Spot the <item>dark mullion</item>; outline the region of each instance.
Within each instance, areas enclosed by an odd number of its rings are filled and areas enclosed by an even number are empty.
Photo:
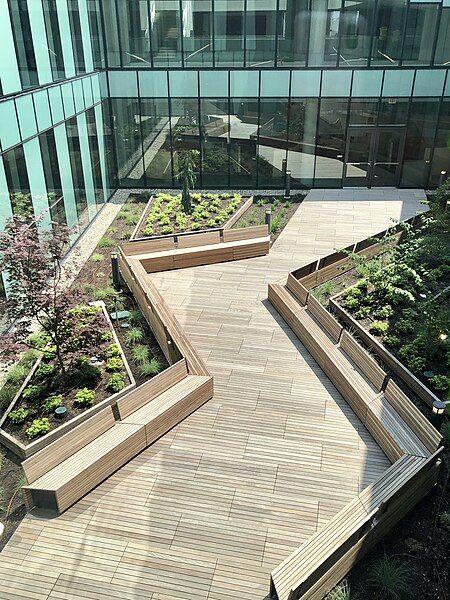
[[[341,0],[341,6],[339,18],[338,38],[337,49],[337,55],[335,67],[341,67],[341,54],[340,52],[341,48],[342,26],[343,18],[344,14],[345,0]]]
[[[202,120],[201,105],[200,82],[200,77],[197,71],[197,91],[198,113],[198,119],[199,141],[199,149],[200,153],[199,168],[200,188],[203,188],[203,144],[204,142],[202,132]]]
[[[352,71],[352,74],[350,86],[350,90],[347,107],[347,112],[345,134],[345,138],[343,152],[343,166],[341,178],[341,183],[340,188],[343,188],[344,181],[346,177],[347,165],[346,163],[348,138],[350,125],[350,119],[352,104],[352,95],[353,87],[354,71]],[[369,151],[369,161],[370,159],[370,149]],[[370,162],[369,165],[370,168]]]
[[[215,54],[215,0],[211,0],[211,43],[212,61],[212,65],[214,69],[216,61]]]
[[[280,13],[280,0],[277,0],[276,5],[275,27],[275,44],[274,61],[274,65],[276,68],[278,61],[278,39],[279,35]]]
[[[182,0],[179,0],[179,4],[180,16],[179,20],[180,24],[180,37],[181,59],[181,63],[182,69],[185,65],[184,48],[184,41],[183,20],[183,7]]]
[[[444,4],[440,3],[437,8],[438,12],[438,16],[437,16],[435,32],[433,43],[432,51],[429,65],[432,66],[434,65],[437,45],[439,34],[440,25],[443,9],[443,5]]]
[[[246,56],[247,48],[247,15],[247,8],[248,4],[247,0],[244,0],[244,5],[243,26],[243,30],[242,28],[243,34],[243,66],[246,67],[247,65],[247,54]]]
[[[400,54],[399,65],[400,67],[403,66],[403,62],[405,49],[406,37],[406,33],[408,20],[410,8],[410,0],[406,0],[406,10],[404,14],[404,21],[402,33],[402,45]]]

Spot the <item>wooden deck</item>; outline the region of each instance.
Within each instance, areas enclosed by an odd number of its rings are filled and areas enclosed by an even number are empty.
[[[300,265],[384,228],[391,218],[407,218],[420,210],[419,197],[397,197],[395,192],[381,200],[355,200],[352,193],[333,199],[333,192],[324,199],[315,191],[299,208],[267,257],[148,275],[161,292],[215,378],[215,397],[57,519],[28,515],[0,556],[1,600],[149,599],[154,600],[226,599],[262,600],[268,593],[270,571],[386,469],[389,462],[324,374],[267,301],[267,285]]]

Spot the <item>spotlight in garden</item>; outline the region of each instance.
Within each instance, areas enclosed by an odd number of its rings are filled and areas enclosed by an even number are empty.
[[[445,341],[448,337],[448,334],[443,332],[441,332],[438,337],[441,341]]]
[[[445,170],[443,170],[440,172],[439,185],[440,186],[446,181],[447,177],[447,171]]]
[[[433,404],[431,416],[431,422],[439,431],[444,419],[446,405],[443,401],[439,400],[434,400]]]
[[[291,171],[287,169],[286,173],[285,184],[285,193],[284,197],[285,201],[290,199],[291,191]]]

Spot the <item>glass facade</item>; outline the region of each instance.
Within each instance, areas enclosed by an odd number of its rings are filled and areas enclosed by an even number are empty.
[[[363,186],[436,187],[450,167],[450,80],[446,71],[450,64],[450,0],[0,0],[0,225],[14,213],[43,214],[42,227],[56,221],[70,225],[76,238],[96,215],[99,208],[117,188],[179,188],[179,152],[191,149],[199,152],[197,185],[206,188],[282,189],[287,168],[292,174],[292,188]]]

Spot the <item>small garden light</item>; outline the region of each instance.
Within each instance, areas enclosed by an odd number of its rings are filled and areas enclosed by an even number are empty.
[[[442,331],[439,335],[439,339],[442,341],[444,341],[448,338],[448,334],[443,332]]]
[[[286,171],[285,190],[285,194],[284,198],[286,199],[290,199],[291,191],[291,171],[289,170]]]
[[[267,209],[265,212],[265,223],[268,227],[269,232],[270,234],[271,226],[271,221],[272,213],[270,209]]]
[[[111,252],[111,262],[112,274],[113,286],[115,290],[119,292],[121,291],[120,286],[120,280],[119,265],[118,256],[117,252]]]
[[[434,400],[433,404],[431,416],[431,421],[434,426],[439,430],[443,422],[444,418],[446,405],[443,401],[439,400]]]

